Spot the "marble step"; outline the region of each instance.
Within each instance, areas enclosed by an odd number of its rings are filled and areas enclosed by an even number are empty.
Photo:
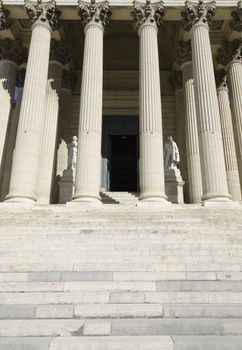
[[[34,304],[30,304],[28,305],[8,305],[0,306],[0,319],[53,319],[111,319],[124,319],[143,318],[147,319],[152,318],[166,318],[170,319],[177,318],[234,318],[242,319],[242,304],[76,304],[57,304],[59,305],[49,304],[40,305]]]
[[[242,291],[242,281],[177,281],[139,282],[97,281],[70,281],[68,282],[8,282],[0,283],[0,293],[25,292],[66,292],[87,291],[91,292],[106,291],[110,292],[114,291],[141,292],[180,292],[206,292],[211,291],[234,292]]]
[[[189,263],[185,264],[179,263],[173,264],[171,263],[163,264],[159,262],[155,263],[143,262],[145,263],[123,262],[119,263],[101,262],[96,261],[95,263],[71,261],[68,254],[65,256],[61,256],[60,258],[52,259],[50,257],[47,261],[45,258],[32,261],[27,261],[23,259],[17,262],[14,258],[12,262],[7,259],[5,262],[0,264],[0,272],[33,272],[37,271],[41,272],[60,271],[80,271],[87,272],[91,271],[96,272],[102,271],[107,272],[113,271],[120,272],[138,272],[191,272],[241,272],[242,268],[240,263],[214,263],[210,262],[206,263],[195,263],[193,264]]]
[[[188,336],[197,335],[201,336],[206,335],[220,335],[224,336],[233,335],[242,336],[241,318],[186,318],[170,319],[166,319],[98,319],[94,320],[70,319],[32,319],[4,320],[0,320],[0,337],[20,337],[22,336],[31,337],[74,336],[151,336],[164,336],[168,335],[172,336],[179,335]]]
[[[0,283],[17,282],[55,282],[94,281],[129,281],[140,282],[147,281],[156,282],[165,281],[166,283],[169,281],[236,281],[242,281],[242,272],[235,272],[231,271],[225,272],[179,272],[175,271],[159,272],[115,272],[105,271],[101,272],[85,271],[66,271],[62,272],[58,271],[48,271],[40,272],[34,271],[36,272],[6,272],[0,273]]]
[[[3,350],[138,350],[174,350],[174,345],[172,339],[168,336],[146,337],[82,337],[76,336],[74,337],[59,337],[55,338],[45,337],[20,337],[0,338],[0,349]]]
[[[106,304],[138,304],[142,303],[153,304],[204,304],[208,303],[211,304],[238,304],[242,303],[242,292],[211,291],[197,292],[192,291],[186,292],[139,292],[114,291],[86,292],[81,291],[77,292],[40,292],[6,293],[0,293],[0,305],[29,305],[38,304],[42,305],[49,304]]]
[[[148,336],[106,337],[92,337],[59,337],[55,338],[49,337],[24,337],[0,338],[0,349],[3,350],[138,350],[215,350],[241,350],[242,336],[215,336]]]

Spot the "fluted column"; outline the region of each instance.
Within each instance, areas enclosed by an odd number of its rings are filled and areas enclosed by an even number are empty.
[[[217,96],[209,34],[209,26],[215,13],[215,1],[207,3],[201,0],[197,4],[186,0],[186,12],[183,14],[185,18],[185,28],[191,31],[191,37],[193,72],[195,87],[195,95],[197,111],[198,127],[198,131],[200,150],[201,165],[203,188],[203,202],[226,202],[230,201],[228,190],[224,155],[221,128],[219,109]]]
[[[231,107],[233,116],[235,136],[237,152],[239,170],[240,178],[240,183],[242,187],[242,42],[239,47],[232,60],[228,66],[227,71],[228,81],[230,92]]]
[[[196,108],[194,88],[193,69],[192,59],[191,52],[191,46],[190,42],[180,42],[177,51],[176,61],[180,66],[181,64],[183,85],[184,97],[185,121],[185,128],[186,142],[187,156],[188,178],[190,203],[200,203],[203,195],[202,180],[200,160],[199,142],[198,140],[197,121]]]
[[[38,177],[38,169],[42,140],[45,115],[45,100],[49,58],[51,31],[55,29],[57,25],[57,14],[54,1],[44,2],[40,1],[36,2],[26,0],[25,4],[32,26],[32,32],[23,93],[15,148],[13,158],[13,163],[10,184],[10,191],[6,199],[13,201],[32,202],[36,200],[36,188]]]
[[[153,4],[148,1],[144,4],[134,1],[134,8],[133,15],[136,22],[136,26],[139,36],[139,56],[140,61],[139,65],[140,83],[139,108],[140,120],[140,195],[139,199],[143,201],[156,202],[166,202],[164,179],[163,146],[162,119],[160,80],[158,48],[157,33],[164,14],[163,9],[163,1]]]
[[[3,170],[3,174],[1,186],[1,200],[4,200],[5,196],[9,193],[9,187],[11,172],[12,165],[13,151],[15,146],[16,136],[18,124],[20,109],[22,97],[23,87],[25,75],[25,69],[21,69],[18,73],[17,80],[16,84],[18,88],[18,93],[16,103],[14,107],[11,112],[9,126],[9,133],[7,138],[6,147],[5,158]]]
[[[67,58],[64,46],[59,42],[55,40],[52,40],[51,45],[47,87],[46,96],[46,102],[45,117],[43,137],[40,155],[39,166],[37,190],[37,199],[39,203],[46,204],[50,203],[51,199],[51,192],[53,181],[54,162],[56,150],[56,142],[59,106],[59,95],[61,87],[63,65],[67,63]]]
[[[26,49],[22,47],[22,43],[21,40],[15,40],[5,39],[0,41],[0,79],[2,82],[0,85],[0,94],[1,96],[0,100],[1,102],[0,113],[0,173],[2,174],[4,159],[3,155],[7,131],[11,109],[11,104],[13,100],[14,90],[16,82],[17,73],[18,65],[23,63],[26,58]]]
[[[227,81],[226,76],[221,77],[221,74],[217,81],[218,85],[217,91],[221,121],[223,141],[226,167],[228,184],[229,192],[232,197],[232,200],[237,201],[241,201],[241,190],[238,169],[236,154],[235,144],[234,139],[232,119],[228,90]]]
[[[106,1],[99,3],[92,2],[91,5],[85,2],[79,1],[79,13],[85,33],[84,57],[83,61],[81,95],[78,140],[78,151],[76,177],[74,200],[80,202],[93,202],[100,203],[100,199],[99,195],[101,178],[101,145],[102,123],[102,108],[103,86],[103,40],[104,28],[109,22],[109,18],[111,14],[109,10],[109,3]]]

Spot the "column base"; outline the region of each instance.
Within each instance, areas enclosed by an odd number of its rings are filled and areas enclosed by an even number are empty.
[[[87,207],[94,207],[101,206],[102,204],[101,199],[98,195],[97,197],[95,196],[84,195],[80,196],[77,196],[77,198],[74,197],[71,202],[66,203],[66,206],[69,207],[78,207],[82,206]]]
[[[137,207],[152,208],[156,208],[154,207],[161,208],[159,207],[169,206],[171,203],[167,201],[167,199],[166,195],[145,194],[141,194],[139,197],[139,201],[136,205]]]
[[[230,195],[226,196],[220,195],[206,195],[202,197],[202,200],[201,205],[204,206],[237,206],[239,202],[235,202],[231,200],[231,196]]]
[[[7,195],[5,198],[4,204],[18,204],[22,205],[23,204],[27,204],[34,205],[36,202],[34,198],[30,197],[20,196],[21,195],[17,196]]]

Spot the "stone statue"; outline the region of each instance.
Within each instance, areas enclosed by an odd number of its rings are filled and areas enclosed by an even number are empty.
[[[165,170],[166,169],[177,169],[177,165],[180,161],[179,151],[177,145],[173,140],[172,136],[168,136],[167,141],[165,144],[164,153]]]
[[[77,137],[73,135],[71,143],[68,146],[68,167],[66,168],[73,170],[74,172],[76,168],[77,158],[77,150],[78,144]]]

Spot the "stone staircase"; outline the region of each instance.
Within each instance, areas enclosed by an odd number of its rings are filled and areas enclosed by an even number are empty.
[[[0,350],[225,350],[242,350],[242,206],[232,209],[175,205],[159,210],[149,210],[126,205],[108,204],[96,209],[70,208],[64,206],[38,206],[31,208],[12,208],[1,206],[0,214]]]
[[[111,204],[130,205],[136,205],[138,202],[138,195],[137,193],[129,192],[109,192],[105,191],[107,192],[102,192],[101,195],[102,203],[105,204]]]

